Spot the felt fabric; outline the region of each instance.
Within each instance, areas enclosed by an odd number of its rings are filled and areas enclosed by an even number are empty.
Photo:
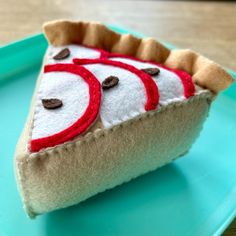
[[[234,81],[231,75],[230,75],[221,67],[217,64],[193,51],[189,50],[170,50],[154,39],[150,38],[143,38],[145,39],[138,38],[132,35],[121,35],[109,29],[105,26],[99,23],[93,22],[76,22],[61,20],[57,21],[54,21],[44,24],[44,31],[50,44],[57,46],[61,46],[73,43],[95,47],[106,50],[113,53],[118,53],[130,55],[143,60],[154,61],[166,65],[171,68],[183,70],[192,75],[194,82],[198,85],[208,89],[215,93],[217,93],[225,89]]]
[[[110,52],[126,54],[143,60],[159,62],[172,68],[186,71],[192,75],[196,84],[209,90],[205,90],[197,86],[197,91],[195,95],[186,100],[172,102],[157,109],[140,114],[126,121],[109,128],[103,128],[100,115],[96,120],[93,113],[93,119],[87,127],[87,132],[78,136],[71,141],[64,140],[62,144],[32,153],[30,149],[30,144],[33,125],[35,108],[37,103],[37,92],[41,85],[42,71],[38,81],[27,122],[16,149],[15,166],[16,178],[25,209],[30,217],[78,203],[97,193],[121,184],[147,172],[151,171],[175,159],[187,151],[198,136],[208,112],[214,94],[224,89],[232,83],[232,78],[221,67],[196,53],[188,50],[181,50],[171,51],[153,39],[139,39],[134,36],[117,34],[101,24],[79,22],[57,21],[46,24],[44,29],[49,42],[54,46],[62,46],[70,44],[78,44],[102,49]],[[107,58],[106,52],[101,58]],[[49,59],[45,58],[45,65]],[[87,70],[83,66],[80,70]],[[74,65],[75,71],[78,65]]]
[[[154,82],[150,76],[140,70],[137,70],[136,68],[124,63],[100,59],[92,60],[94,59],[86,59],[84,60],[78,59],[74,62],[81,64],[87,69],[91,71],[98,79],[101,83],[109,76],[115,76],[119,78],[119,82],[118,86],[103,92],[103,97],[101,109],[100,114],[102,122],[105,127],[110,127],[132,118],[148,110],[156,109],[158,102],[159,97],[158,90]]]
[[[147,111],[151,110],[156,109],[157,105],[159,101],[159,96],[158,89],[156,85],[151,76],[141,70],[138,69],[128,64],[116,61],[112,61],[107,59],[100,58],[98,59],[75,59],[72,61],[76,64],[83,65],[90,64],[94,64],[101,63],[99,64],[109,65],[115,68],[121,68],[136,75],[142,82],[144,86],[146,93],[146,99],[145,110]]]
[[[211,95],[208,91],[204,91],[199,94],[183,102],[173,103],[163,107],[159,110],[151,111],[133,119],[109,129],[96,130],[95,132],[89,133],[81,139],[64,144],[57,147],[36,153],[29,153],[28,149],[23,149],[27,144],[30,138],[30,124],[32,121],[32,111],[17,148],[17,154],[15,164],[17,179],[26,210],[30,217],[60,208],[69,206],[77,203],[97,193],[113,187],[154,169],[169,162],[184,153],[189,149],[201,130],[203,122],[207,116]]]
[[[156,76],[152,76],[152,77],[157,85],[159,93],[159,103],[162,105],[167,105],[167,104],[172,102],[175,100],[181,100],[185,99],[184,92],[184,88],[181,80],[178,75],[159,66],[149,63],[138,61],[132,60],[127,58],[115,57],[111,57],[108,59],[113,60],[120,61],[134,66],[139,69],[144,69],[149,67],[152,68],[158,67],[160,69],[160,73]]]
[[[59,62],[62,63],[72,63],[73,58],[98,58],[103,57],[103,51],[98,49],[95,49],[79,45],[71,44],[64,46],[58,46],[56,47],[51,45],[48,47],[47,54],[47,58],[48,64],[54,64]],[[69,57],[66,58],[59,61],[52,58],[63,49],[65,48],[68,48],[70,52],[70,53]]]
[[[124,55],[107,54],[108,59],[96,58],[98,59],[74,59],[75,63],[82,65],[94,75],[99,80],[100,84],[110,75],[119,77],[119,84],[114,88],[103,92],[100,112],[100,116],[102,123],[105,128],[111,127],[132,118],[149,110],[156,109],[160,94],[160,105],[166,105],[169,103],[183,100],[185,98],[184,94],[191,94],[183,82],[180,73],[165,68],[161,65],[140,61]],[[39,151],[40,145],[45,148],[51,146],[53,142],[58,145],[62,142],[56,141],[49,141],[48,136],[57,135],[57,133],[62,132],[75,123],[85,112],[88,106],[90,95],[88,85],[82,77],[78,78],[78,74],[58,71],[53,71],[50,73],[44,73],[38,93],[36,104],[34,120],[34,125],[32,131],[31,151]],[[42,99],[56,98],[62,100],[64,105],[60,109],[52,110],[45,109],[42,105]],[[151,78],[151,76],[138,69],[150,68],[158,67],[161,73]],[[47,55],[47,61],[51,62],[50,51]],[[76,55],[83,56],[84,47],[82,51]],[[60,61],[67,62],[71,62],[66,58]],[[91,56],[85,53],[88,48],[85,49],[84,56]],[[80,46],[74,46],[80,52]],[[90,50],[97,52],[95,48]],[[70,135],[71,139],[76,137]],[[85,130],[92,124],[90,123]],[[190,76],[190,84],[192,82]],[[72,66],[68,65],[69,69]]]
[[[111,127],[124,121],[132,118],[147,111],[145,109],[145,104],[147,99],[144,85],[138,76],[131,72],[127,70],[117,67],[107,65],[97,64],[92,64],[90,65],[84,65],[84,67],[90,71],[96,76],[101,84],[105,78],[111,75],[117,76],[119,78],[119,82],[117,86],[108,90],[103,91],[102,98],[102,103],[100,113],[101,120],[105,128]]]
[[[35,111],[32,132],[31,151],[38,151],[43,148],[50,147],[66,142],[86,131],[93,123],[97,117],[101,102],[101,87],[99,81],[94,76],[94,75],[83,67],[72,64],[56,64],[45,66],[44,73],[36,100]],[[53,98],[60,98],[64,100],[64,105],[60,109],[54,110],[47,110],[42,105],[42,99]]]
[[[53,72],[49,73],[44,73],[42,79],[38,93],[36,101],[35,113],[34,120],[34,126],[32,130],[32,139],[35,139],[49,136],[59,132],[65,129],[73,124],[85,111],[89,103],[89,88],[86,82],[79,76],[71,73],[65,72]],[[42,99],[48,99],[50,98],[57,98],[63,101],[63,105],[60,109],[50,110],[45,109],[42,104]]]
[[[136,65],[137,68],[144,69],[143,66],[152,66],[149,68],[156,68],[154,67],[160,68],[173,74],[177,75],[177,77],[181,80],[183,87],[184,95],[187,99],[188,98],[194,95],[195,91],[195,88],[191,75],[186,72],[182,70],[170,68],[162,64],[156,62],[150,61],[145,61],[131,56],[120,54],[113,53],[109,53],[107,54],[109,59],[118,60],[124,60],[128,62],[129,63],[135,63],[132,65]],[[158,69],[159,71],[161,70],[159,69]]]
[[[75,59],[74,62],[83,66],[93,74],[97,78],[101,85],[105,79],[111,75],[119,78],[119,84],[114,88],[103,92],[102,99],[102,103],[100,111],[100,117],[104,127],[108,128],[130,119],[143,113],[148,110],[156,109],[160,93],[160,105],[166,105],[169,103],[179,101],[185,99],[184,92],[186,89],[179,75],[173,71],[167,69],[160,65],[134,60],[136,59],[123,57],[112,54],[108,55],[109,59]],[[76,74],[60,71],[52,71],[49,73],[44,73],[38,93],[36,104],[34,120],[34,125],[32,131],[31,151],[39,151],[40,145],[42,145],[42,138],[45,138],[43,147],[48,147],[53,144],[46,144],[45,142],[49,142],[48,136],[56,135],[57,133],[62,132],[75,123],[85,112],[88,106],[90,96],[88,85],[85,80]],[[45,109],[42,104],[42,99],[56,98],[62,100],[64,105],[60,109],[52,110]],[[142,71],[137,69],[142,69],[150,67],[154,68],[158,66],[160,70],[160,74],[152,77]],[[55,144],[61,144],[58,140]],[[75,136],[70,135],[70,137],[75,138]],[[64,63],[68,58],[63,60]],[[63,64],[65,68],[68,66]],[[72,66],[68,65],[69,69]],[[57,67],[53,65],[50,67]]]

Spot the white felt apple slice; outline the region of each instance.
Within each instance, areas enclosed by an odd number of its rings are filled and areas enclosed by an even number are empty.
[[[47,64],[64,63],[72,63],[73,58],[101,58],[106,57],[107,53],[104,51],[100,49],[89,47],[79,45],[71,44],[70,45],[60,46],[55,47],[55,46],[50,45],[46,54]]]
[[[140,70],[130,65],[120,62],[104,59],[74,59],[74,63],[82,65],[87,69],[92,72],[95,76],[100,82],[102,84],[107,77],[113,76],[118,78],[119,82],[117,85],[109,89],[104,90],[102,96],[102,103],[100,111],[100,115],[102,122],[105,127],[110,127],[132,118],[147,111],[156,109],[157,108],[159,96],[157,87],[151,76]]]
[[[33,127],[32,131],[31,150],[33,152],[39,151],[40,149],[54,146],[70,140],[86,131],[93,123],[98,115],[101,101],[101,87],[99,81],[89,71],[82,67],[72,64],[55,64],[45,66],[44,75],[43,73],[36,100]]]
[[[154,68],[159,68],[160,72],[156,75],[152,76],[158,87],[160,97],[159,100],[160,105],[166,105],[172,102],[185,99],[189,97],[194,95],[195,89],[192,79],[190,75],[183,71],[171,69],[160,64],[152,62],[146,62],[130,56],[118,54],[114,54],[110,53],[109,56],[109,60],[112,60],[122,62],[134,66],[139,69]]]

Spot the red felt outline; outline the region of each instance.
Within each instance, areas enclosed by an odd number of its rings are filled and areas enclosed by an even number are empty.
[[[183,85],[184,91],[184,95],[187,99],[195,94],[195,87],[192,78],[193,77],[186,72],[181,70],[175,69],[170,68],[164,65],[153,61],[143,60],[137,58],[132,56],[116,53],[108,53],[108,58],[117,57],[129,59],[134,60],[141,62],[144,62],[152,64],[157,65],[157,66],[172,72],[176,74],[181,80]]]
[[[182,70],[177,69],[173,69],[166,66],[162,64],[152,61],[148,60],[144,60],[128,55],[116,53],[112,53],[98,48],[87,46],[85,46],[85,47],[96,50],[100,52],[100,59],[108,59],[114,57],[119,57],[134,60],[141,62],[153,64],[158,66],[169,71],[174,73],[180,78],[183,85],[184,90],[184,94],[185,98],[188,98],[194,95],[195,93],[195,87],[192,78],[193,77],[186,72]]]
[[[162,64],[152,61],[146,60],[142,60],[138,58],[128,55],[116,53],[112,53],[104,50],[103,49],[95,48],[96,47],[81,45],[83,46],[97,51],[100,52],[100,56],[99,59],[108,59],[114,57],[118,57],[125,58],[138,61],[140,62],[144,62],[156,65],[162,68],[172,72],[174,73],[180,78],[183,85],[184,90],[184,94],[185,98],[190,98],[188,97],[194,96],[195,92],[195,87],[192,78],[193,77],[186,72],[182,70],[177,69],[173,69],[166,66]]]
[[[54,64],[52,65],[46,65],[44,68],[44,73],[55,72],[67,72],[75,74],[81,76],[85,80],[89,87],[89,92],[90,98],[89,103],[83,115],[72,125],[66,129],[60,132],[50,136],[37,139],[31,140],[30,146],[31,152],[37,152],[43,148],[52,147],[70,140],[75,137],[86,131],[91,125],[95,120],[98,114],[101,102],[101,86],[99,82],[95,76],[88,70],[82,66],[80,66],[73,64]]]
[[[145,105],[145,110],[147,111],[156,109],[157,106],[159,101],[159,94],[157,86],[151,76],[144,72],[131,65],[121,62],[109,60],[104,58],[92,59],[80,59],[76,58],[72,61],[76,64],[82,65],[87,64],[95,64],[97,63],[109,65],[122,68],[128,70],[133,73],[140,78],[144,85],[146,91],[147,101]]]

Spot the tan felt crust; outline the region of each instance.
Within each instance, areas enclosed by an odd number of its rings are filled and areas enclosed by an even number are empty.
[[[100,129],[89,133],[78,140],[69,142],[62,145],[36,153],[29,153],[27,147],[30,137],[32,118],[32,111],[17,147],[15,163],[15,168],[18,184],[24,203],[25,208],[30,217],[35,217],[36,215],[75,204],[88,198],[98,193],[127,181],[140,175],[153,170],[171,161],[187,151],[198,136],[209,110],[212,94],[207,91],[202,91],[201,93],[183,102],[175,103],[163,107],[159,110],[148,112],[140,116],[109,129]]]
[[[44,24],[44,30],[49,43],[55,46],[60,46],[68,44],[80,44],[88,46],[97,47],[112,52],[131,55],[144,60],[152,60],[161,63],[170,67],[170,68],[181,69],[191,74],[195,83],[200,86],[208,89],[215,93],[225,89],[233,82],[233,78],[221,67],[219,65],[189,49],[185,50],[170,50],[153,38],[138,38],[130,34],[121,35],[111,30],[102,24],[93,22],[75,22],[63,20],[57,20]]]

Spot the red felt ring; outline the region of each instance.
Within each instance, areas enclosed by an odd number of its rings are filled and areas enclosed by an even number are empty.
[[[94,122],[99,112],[101,101],[101,86],[99,82],[95,76],[88,70],[82,66],[80,66],[73,64],[54,64],[52,65],[46,65],[44,68],[44,73],[57,72],[66,72],[78,75],[82,77],[89,86],[89,94],[90,96],[89,103],[83,115],[72,125],[64,130],[60,132],[47,137],[40,138],[31,140],[30,144],[30,148],[32,152],[36,152],[44,148],[53,147],[53,146],[61,144],[70,140],[86,131]]]
[[[157,106],[159,101],[159,94],[157,86],[151,76],[141,70],[140,70],[133,66],[122,62],[109,60],[105,58],[89,59],[82,59],[76,58],[72,61],[76,64],[82,65],[87,64],[96,64],[98,63],[122,68],[127,70],[139,77],[143,83],[146,91],[147,101],[145,105],[145,110],[147,111],[156,109]]]
[[[164,65],[153,61],[143,60],[137,58],[132,56],[122,54],[114,53],[108,53],[107,56],[109,58],[113,58],[117,57],[129,59],[134,60],[141,62],[144,62],[152,64],[164,69],[165,69],[176,74],[181,80],[184,90],[184,96],[187,98],[194,96],[195,92],[195,87],[192,78],[193,77],[186,72],[182,70],[174,69],[168,67]]]

